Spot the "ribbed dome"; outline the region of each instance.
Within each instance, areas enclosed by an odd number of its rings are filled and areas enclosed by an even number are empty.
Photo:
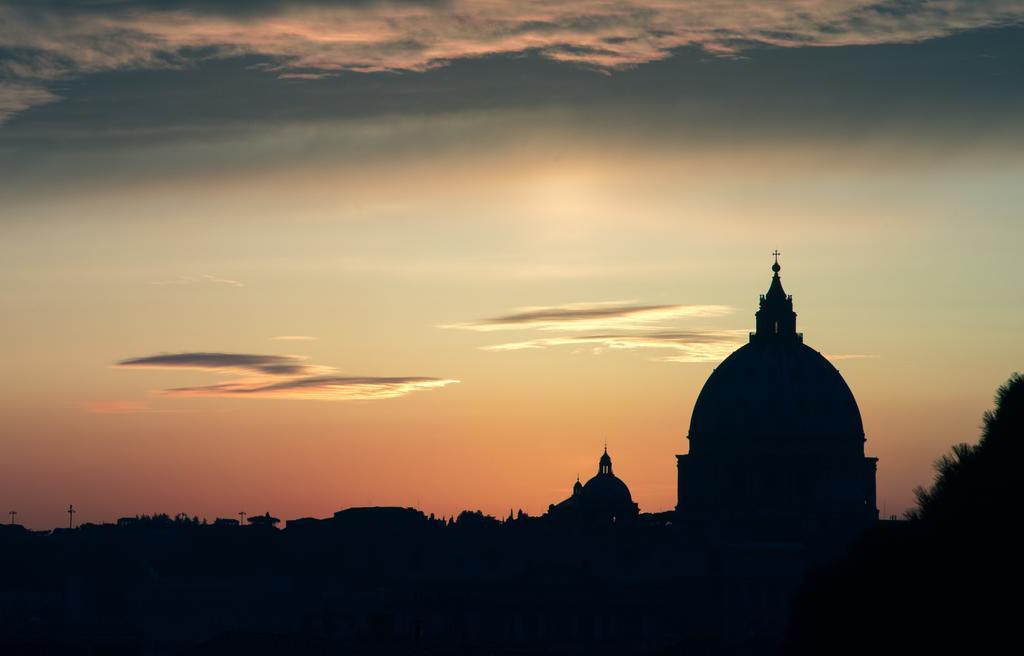
[[[795,339],[754,340],[740,348],[721,363],[707,380],[695,404],[689,430],[690,452],[761,448],[775,450],[797,447],[801,450],[857,449],[862,455],[864,431],[859,409],[852,393],[837,369],[818,352]]]

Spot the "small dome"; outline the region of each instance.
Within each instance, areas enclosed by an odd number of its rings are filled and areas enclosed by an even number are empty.
[[[633,501],[629,490],[625,483],[612,473],[612,463],[606,449],[600,458],[598,473],[583,485],[577,477],[572,494],[568,499],[550,508],[549,514],[566,517],[573,516],[580,520],[587,521],[609,522],[628,521],[635,519],[639,511],[638,506]]]
[[[592,478],[583,486],[582,493],[587,502],[595,507],[608,508],[629,507],[633,504],[630,492],[626,484],[617,477],[611,474],[598,474]]]

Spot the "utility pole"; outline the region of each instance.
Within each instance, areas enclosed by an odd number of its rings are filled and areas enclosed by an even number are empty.
[[[17,511],[9,511],[8,515],[9,514],[11,518],[10,523],[12,526],[15,522],[15,516],[17,515]]]
[[[243,511],[238,513],[238,514],[240,518],[240,525],[244,525],[245,521],[246,513]]]
[[[69,508],[68,508],[67,512],[69,516],[69,529],[73,529],[73,516],[77,511],[74,509],[73,504],[69,504]]]

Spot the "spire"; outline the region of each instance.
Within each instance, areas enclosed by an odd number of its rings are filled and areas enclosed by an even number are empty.
[[[781,253],[776,249],[772,254],[774,258],[772,268],[773,274],[768,292],[760,297],[759,309],[755,315],[756,319],[756,332],[751,334],[751,341],[779,338],[797,339],[802,342],[802,335],[796,332],[796,314],[793,310],[793,301],[792,296],[785,293],[781,283],[779,257]]]
[[[785,301],[786,295],[782,287],[781,280],[779,273],[781,269],[778,258],[781,253],[776,249],[772,254],[775,259],[771,268],[773,275],[768,292],[764,298],[770,300],[779,299]]]

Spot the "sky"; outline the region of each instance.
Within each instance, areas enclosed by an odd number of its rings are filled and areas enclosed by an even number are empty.
[[[73,502],[78,523],[160,511],[213,518],[268,512],[282,518],[323,517],[350,505],[404,505],[447,516],[469,508],[504,517],[513,508],[539,515],[594,473],[604,443],[642,511],[664,511],[676,505],[675,454],[684,453],[692,404],[715,364],[746,340],[777,249],[805,342],[831,359],[849,384],[864,416],[867,454],[879,457],[878,498],[883,515],[901,513],[951,444],[973,440],[996,387],[1024,366],[1024,301],[1019,250],[1024,237],[1024,2],[797,0],[772,2],[423,0],[392,1],[6,0],[0,6],[0,326],[6,375],[0,379],[0,504],[33,529],[62,525]]]

